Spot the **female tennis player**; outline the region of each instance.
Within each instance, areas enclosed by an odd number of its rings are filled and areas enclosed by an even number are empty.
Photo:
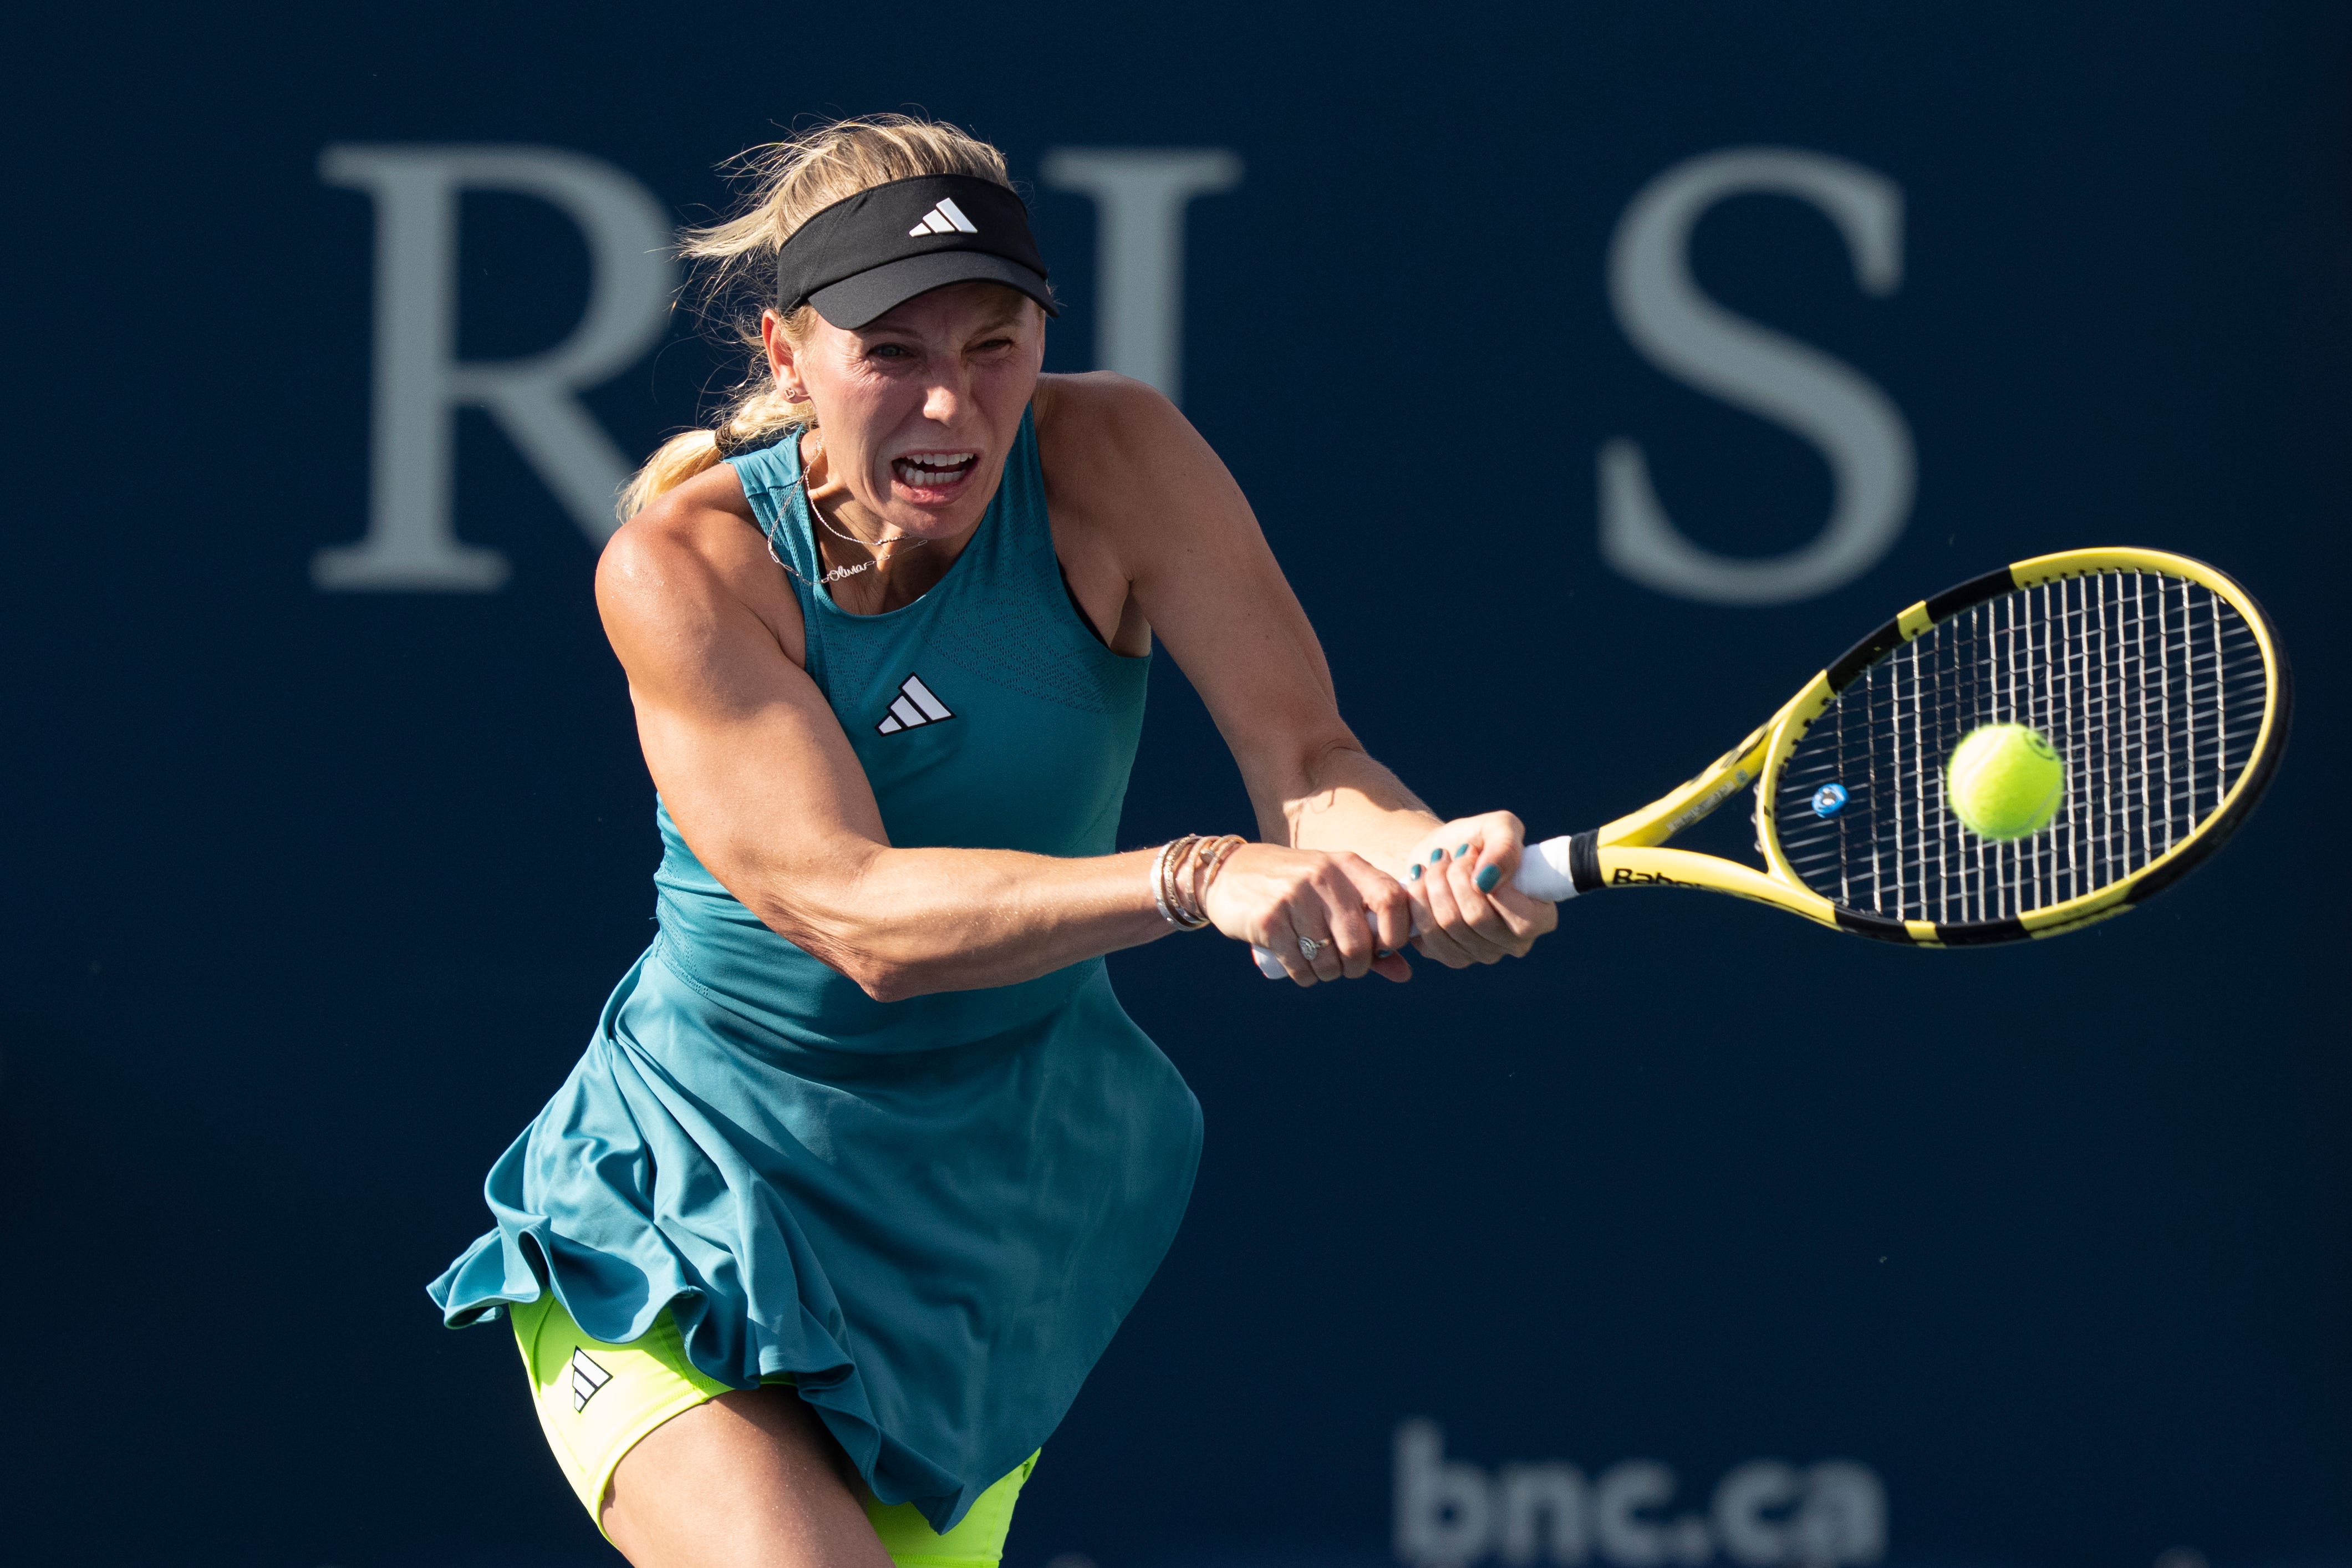
[[[1192,928],[1274,950],[1297,983],[1409,974],[1404,948],[1454,967],[1525,954],[1555,912],[1510,890],[1522,826],[1501,812],[1443,822],[1366,753],[1341,720],[1320,648],[1233,479],[1167,400],[1116,375],[1041,376],[1052,290],[1000,153],[949,126],[893,116],[838,122],[746,157],[754,185],[740,216],[688,238],[719,289],[755,292],[756,374],[720,426],[667,443],[633,486],[597,576],[603,621],[627,674],[663,839],[656,939],[609,999],[583,1059],[486,1183],[497,1224],[431,1288],[450,1325],[510,1315],[549,1440],[591,1517],[638,1567],[997,1563],[1016,1493],[1087,1373],[1163,1256],[1187,1202],[1200,1144],[1199,1108],[1180,1076],[1113,998],[1103,955]],[[1248,784],[1261,841],[1213,835],[1114,852],[1155,634],[1202,693]],[[1234,949],[1235,984],[1256,983],[1245,947]]]

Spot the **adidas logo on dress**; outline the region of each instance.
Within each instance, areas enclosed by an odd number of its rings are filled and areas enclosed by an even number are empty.
[[[953,713],[917,676],[910,674],[903,683],[890,706],[889,712],[876,727],[878,733],[887,735],[956,717]]]
[[[910,237],[954,232],[976,234],[978,229],[950,198],[945,198],[934,206],[908,233]]]
[[[584,1350],[575,1349],[569,1366],[575,1414],[583,1411],[585,1405],[611,1379],[612,1374],[586,1355]]]

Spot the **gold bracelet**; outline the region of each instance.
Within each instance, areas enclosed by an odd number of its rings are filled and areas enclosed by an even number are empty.
[[[1162,846],[1156,858],[1150,877],[1152,895],[1159,913],[1171,926],[1179,924],[1168,903],[1166,872],[1169,860],[1179,841],[1171,840]]]
[[[1246,841],[1240,835],[1225,835],[1207,842],[1194,851],[1192,889],[1192,910],[1206,922],[1205,900],[1207,892],[1225,861]]]
[[[1152,888],[1156,909],[1169,924],[1181,930],[1198,929],[1209,922],[1183,909],[1176,895],[1177,885],[1171,874],[1175,863],[1191,851],[1200,841],[1200,835],[1188,835],[1170,842],[1162,847],[1155,862],[1152,876]]]
[[[1171,912],[1181,929],[1189,930],[1202,929],[1210,923],[1195,905],[1188,904],[1184,897],[1183,868],[1188,859],[1196,855],[1203,841],[1198,835],[1189,837],[1170,858],[1168,895]]]

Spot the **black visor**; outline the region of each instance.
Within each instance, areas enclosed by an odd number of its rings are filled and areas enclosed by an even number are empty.
[[[866,189],[819,211],[798,228],[780,250],[777,268],[777,308],[786,313],[807,302],[835,327],[861,329],[909,298],[949,284],[975,280],[1003,283],[1035,300],[1049,314],[1058,314],[1020,196],[992,181],[964,175],[926,175],[896,181]]]

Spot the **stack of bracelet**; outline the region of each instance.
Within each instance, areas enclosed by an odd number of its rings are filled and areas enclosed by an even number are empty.
[[[1159,913],[1171,925],[1183,930],[1199,930],[1212,923],[1202,909],[1206,893],[1226,859],[1246,841],[1241,836],[1230,835],[1214,837],[1189,835],[1168,843],[1159,853],[1152,873],[1152,890]]]

